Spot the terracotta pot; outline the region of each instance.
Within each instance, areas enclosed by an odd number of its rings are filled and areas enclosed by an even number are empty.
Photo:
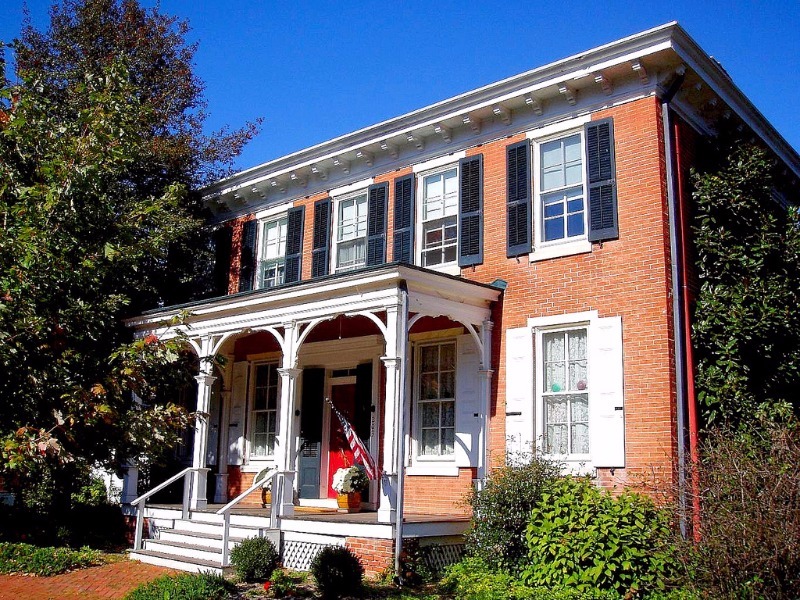
[[[353,513],[360,512],[361,508],[361,492],[352,492],[347,494],[338,494],[337,499],[338,511],[340,512]]]

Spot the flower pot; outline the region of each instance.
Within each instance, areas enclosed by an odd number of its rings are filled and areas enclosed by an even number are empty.
[[[341,493],[337,495],[338,512],[353,513],[360,512],[361,508],[361,492],[351,492],[346,494]]]

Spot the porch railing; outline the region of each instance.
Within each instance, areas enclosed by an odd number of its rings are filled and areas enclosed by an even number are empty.
[[[131,506],[136,506],[136,522],[134,544],[134,551],[139,551],[142,547],[142,542],[143,526],[144,522],[143,513],[147,500],[151,497],[179,479],[184,478],[182,509],[182,518],[187,519],[189,515],[189,509],[191,485],[191,480],[190,475],[194,472],[208,471],[211,469],[196,467],[187,467],[154,488],[140,496],[131,502]]]
[[[217,515],[223,515],[222,560],[221,566],[224,568],[229,566],[229,555],[230,519],[231,511],[240,501],[260,487],[265,487],[267,481],[271,479],[272,494],[270,512],[270,525],[274,526],[278,512],[277,511],[277,503],[281,501],[278,495],[278,487],[275,483],[275,478],[281,472],[276,468],[265,473],[263,477],[254,481],[250,487],[216,512]]]

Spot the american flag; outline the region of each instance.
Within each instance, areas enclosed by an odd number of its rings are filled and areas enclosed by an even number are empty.
[[[351,425],[344,416],[333,404],[329,399],[329,401],[332,409],[338,418],[342,426],[343,431],[353,453],[355,460],[362,463],[369,479],[373,480],[377,479],[377,469],[375,461],[367,449],[364,443],[359,437]]]

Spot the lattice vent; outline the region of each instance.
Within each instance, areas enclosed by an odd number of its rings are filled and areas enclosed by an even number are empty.
[[[317,553],[327,546],[326,544],[303,541],[289,540],[284,540],[283,555],[283,565],[288,568],[295,570],[304,571],[310,570],[311,563]]]
[[[438,572],[442,571],[445,567],[460,561],[463,557],[465,548],[464,544],[435,544],[422,548],[424,559],[427,566],[434,571]]]

